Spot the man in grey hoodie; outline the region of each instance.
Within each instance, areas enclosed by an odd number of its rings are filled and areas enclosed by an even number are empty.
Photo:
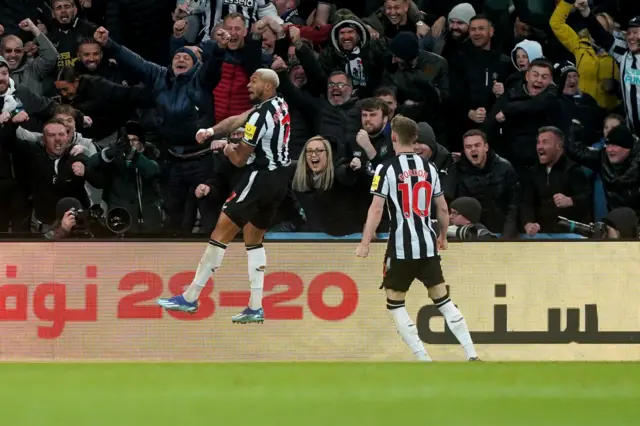
[[[23,85],[27,87],[37,94],[42,95],[46,94],[47,89],[46,84],[49,75],[56,66],[58,53],[55,47],[45,34],[35,25],[31,19],[25,19],[19,23],[19,27],[25,31],[31,32],[34,36],[34,41],[38,48],[39,53],[37,57],[31,57],[26,54],[26,50],[23,42],[20,38],[14,35],[7,35],[3,37],[0,46],[0,53],[6,60],[10,69],[12,78],[16,84]]]

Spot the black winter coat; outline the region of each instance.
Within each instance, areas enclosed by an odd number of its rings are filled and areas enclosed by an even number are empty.
[[[472,165],[464,155],[450,170],[448,179],[445,183],[444,193],[449,202],[461,197],[471,197],[477,199],[482,206],[481,223],[494,233],[502,233],[507,237],[517,236],[517,225],[519,204],[521,200],[521,189],[516,172],[509,162],[492,151],[489,151],[485,167],[480,169]]]
[[[559,101],[554,87],[550,87],[542,93],[536,96],[532,96],[528,93],[524,84],[507,91],[502,95],[487,116],[484,126],[484,130],[488,137],[491,144],[503,156],[510,161],[517,171],[521,172],[536,164],[538,160],[536,151],[537,131],[544,126],[555,126],[560,127],[562,122],[562,116],[560,112]],[[500,123],[496,120],[496,116],[500,111],[504,114],[506,121]],[[501,127],[502,135],[498,134]]]
[[[582,167],[563,155],[548,173],[545,165],[538,164],[530,168],[522,183],[523,191],[523,202],[520,215],[522,224],[537,223],[541,226],[541,232],[545,233],[560,232],[557,228],[558,216],[585,223],[590,220],[592,205],[591,201],[592,195],[591,185]],[[573,206],[568,208],[557,208],[553,198],[555,194],[562,194],[573,199]]]
[[[635,146],[631,149],[628,158],[621,163],[615,165],[610,162],[604,149],[594,149],[586,147],[581,141],[571,138],[567,145],[567,155],[576,162],[600,174],[602,181],[609,210],[621,207],[633,208],[640,217],[640,142],[636,142]]]
[[[147,107],[152,105],[148,90],[143,85],[133,86],[125,86],[113,83],[101,77],[85,75],[80,77],[80,80],[76,95],[72,100],[60,98],[60,102],[70,105],[92,119],[93,123],[89,128],[83,129],[83,136],[97,141],[117,132],[120,127],[129,117],[135,107]]]

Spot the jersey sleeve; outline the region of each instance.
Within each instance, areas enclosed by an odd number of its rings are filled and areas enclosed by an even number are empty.
[[[244,127],[244,131],[243,142],[253,147],[257,146],[257,143],[263,136],[266,131],[266,126],[265,115],[263,110],[258,110],[251,113]]]
[[[376,168],[371,185],[370,192],[375,195],[387,198],[389,192],[389,188],[388,181],[386,176],[388,168],[382,164]]]
[[[443,192],[441,187],[441,183],[438,170],[437,169],[434,165],[430,164],[430,172],[432,175],[432,182],[433,198],[435,198],[443,195]]]

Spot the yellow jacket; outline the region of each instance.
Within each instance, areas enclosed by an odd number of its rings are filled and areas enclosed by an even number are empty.
[[[592,96],[602,108],[610,110],[616,107],[619,102],[617,96],[606,93],[603,82],[609,79],[619,80],[619,69],[615,59],[603,51],[597,52],[589,38],[579,36],[566,22],[568,16],[573,9],[573,5],[562,0],[557,5],[550,19],[550,26],[558,40],[575,56],[576,66],[580,75],[579,86],[581,91]]]

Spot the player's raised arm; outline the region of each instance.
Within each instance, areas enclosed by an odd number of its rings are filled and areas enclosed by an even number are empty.
[[[235,116],[228,117],[213,127],[214,128],[209,129],[212,134],[226,134],[230,133],[239,128],[243,126],[248,119],[250,114],[256,109],[252,108],[240,114]]]

